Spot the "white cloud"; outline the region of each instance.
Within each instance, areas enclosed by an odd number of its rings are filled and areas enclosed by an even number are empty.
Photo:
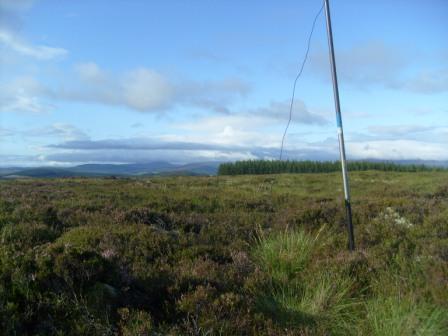
[[[437,143],[409,140],[378,140],[376,141],[348,142],[347,147],[348,155],[352,158],[384,159],[391,160],[413,159],[428,160],[448,160],[448,150],[446,145]]]
[[[71,163],[92,162],[127,163],[160,160],[181,163],[214,160],[234,160],[262,158],[267,159],[277,159],[279,154],[279,135],[272,132],[264,132],[263,128],[257,131],[242,128],[235,125],[230,126],[232,122],[220,126],[217,120],[209,120],[203,127],[212,127],[208,130],[195,128],[185,135],[176,134],[150,137],[95,140],[79,137],[76,133],[76,129],[62,125],[52,128],[49,132],[65,137],[65,141],[47,146],[47,153],[43,152],[42,158],[49,162]],[[420,140],[395,139],[354,140],[347,141],[347,152],[349,159],[416,160],[448,160],[448,150],[444,144]],[[338,143],[335,137],[314,141],[307,141],[300,137],[295,136],[285,150],[285,158],[296,159],[334,160],[338,158]]]
[[[89,83],[101,83],[107,81],[108,77],[108,74],[107,74],[101,69],[99,67],[96,63],[92,62],[86,62],[88,63],[83,63],[75,65],[75,70],[80,78],[82,80]]]
[[[409,140],[422,142],[441,143],[446,143],[448,140],[448,126],[441,123],[438,125],[412,124],[392,125],[374,125],[367,127],[367,133],[354,133],[350,134],[349,140],[354,141],[376,141],[380,140],[382,141]]]
[[[2,166],[5,167],[29,166],[41,165],[42,164],[47,164],[48,161],[44,160],[39,160],[39,157],[36,155],[22,155],[6,154],[0,153],[0,161]]]
[[[193,122],[184,123],[174,126],[179,129],[186,130],[192,134],[189,139],[192,141],[211,141],[213,142],[248,146],[258,144],[255,146],[266,146],[279,147],[284,128],[289,116],[289,104],[285,102],[271,102],[268,106],[235,112],[229,112],[224,115],[217,115],[204,117]],[[306,106],[302,101],[296,100],[294,107],[292,121],[294,123],[309,125],[316,125],[320,126],[328,124],[327,120],[319,114],[310,112]],[[278,129],[278,133],[272,131],[273,127]],[[288,138],[293,137],[293,134],[288,134]],[[207,136],[203,137],[205,133]]]
[[[155,161],[164,161],[183,164],[186,163],[210,161],[220,161],[241,160],[254,159],[258,157],[249,151],[243,152],[196,150],[198,151],[169,150],[171,151],[162,150],[140,151],[106,151],[75,152],[67,152],[50,154],[42,157],[45,162],[52,162],[60,164],[70,165],[84,163],[145,163]]]
[[[174,87],[164,76],[150,69],[140,68],[141,69],[134,70],[125,75],[122,84],[125,104],[131,108],[140,111],[164,110],[171,104],[173,103],[174,95]]]
[[[6,46],[12,50],[20,54],[25,56],[29,56],[41,60],[49,60],[57,58],[62,57],[68,54],[68,51],[62,48],[58,48],[41,45],[32,45],[23,41],[17,36],[10,32],[4,29],[0,29],[0,43]]]
[[[280,134],[267,133],[265,127],[269,126],[272,122],[270,119],[244,115],[219,115],[217,116],[206,117],[194,122],[177,125],[178,128],[188,131],[189,134],[178,137],[172,136],[163,138],[166,140],[189,141],[201,143],[202,142],[212,144],[223,144],[237,146],[243,146],[248,148],[253,147],[274,147],[279,146],[281,141]]]
[[[180,163],[215,160],[221,161],[228,160],[257,159],[257,158],[272,159],[278,158],[279,153],[278,140],[270,143],[265,139],[266,135],[260,133],[246,134],[242,131],[236,133],[227,126],[222,133],[218,134],[211,133],[193,137],[176,135],[160,137],[117,139],[69,141],[48,146],[52,153],[45,156],[46,160],[50,161],[68,163],[93,162],[125,163],[136,162],[147,162],[157,160],[165,160]],[[334,138],[332,142],[298,143],[285,151],[285,157],[292,159],[318,159],[323,160],[336,159],[336,148],[337,142]]]
[[[140,68],[126,72],[123,74],[113,74],[101,69],[95,62],[89,62],[76,65],[75,69],[78,79],[73,81],[62,90],[58,89],[51,89],[51,95],[53,99],[93,102],[106,105],[114,105],[125,106],[131,109],[141,112],[162,112],[176,102],[175,91],[174,85],[163,75],[151,69],[144,68]]]
[[[238,78],[226,78],[219,80],[213,80],[195,81],[178,79],[173,85],[175,89],[178,101],[183,104],[198,107],[211,112],[226,114],[230,113],[229,106],[236,98],[245,97],[251,90],[250,84]]]
[[[175,125],[178,128],[182,129],[187,130],[194,133],[200,133],[207,132],[214,133],[223,131],[227,127],[249,130],[248,129],[260,128],[267,124],[267,120],[260,118],[255,118],[245,115],[217,115],[202,118],[194,121]]]
[[[56,100],[62,100],[99,103],[100,104],[116,106],[124,106],[136,111],[143,112],[160,113],[176,106],[192,106],[210,111],[221,112],[227,109],[227,105],[239,96],[245,95],[250,88],[248,84],[238,79],[227,79],[212,81],[194,81],[182,79],[173,79],[166,75],[149,68],[139,68],[117,74],[107,72],[92,62],[75,65],[76,78],[70,77],[71,81],[65,85],[53,88],[46,88],[47,95]]]
[[[229,106],[239,97],[246,95],[250,88],[248,84],[235,78],[210,81],[196,81],[181,79],[174,80],[166,75],[149,68],[139,68],[117,74],[108,72],[99,67],[96,63],[89,62],[76,65],[72,74],[65,74],[63,84],[45,85],[34,78],[28,77],[20,77],[6,84],[0,84],[0,99],[0,111],[17,111],[40,112],[50,110],[53,106],[49,104],[44,104],[44,100],[59,101],[70,101],[95,103],[112,106],[123,106],[139,112],[162,113],[175,107],[193,107],[210,112],[227,112]]]
[[[35,0],[0,0],[0,44],[4,46],[3,54],[5,50],[11,51],[15,55],[19,54],[20,55],[33,58],[37,60],[51,60],[65,56],[69,53],[66,49],[44,45],[37,45],[27,41],[21,36],[20,32],[23,25],[23,12],[25,12],[31,8]]]
[[[0,84],[0,112],[23,112],[40,113],[47,112],[53,109],[53,105],[46,102],[42,98],[45,92],[45,88],[38,82],[33,77],[19,77],[7,84]]]
[[[44,112],[48,110],[48,106],[42,105],[37,97],[31,97],[26,95],[23,91],[19,91],[15,97],[14,96],[14,101],[2,108],[6,111],[13,111],[26,112],[39,113]]]

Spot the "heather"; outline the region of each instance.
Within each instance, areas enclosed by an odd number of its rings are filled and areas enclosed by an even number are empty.
[[[4,335],[445,335],[448,331],[448,175],[446,171],[416,172],[366,171],[351,173],[354,223],[357,248],[353,254],[347,251],[340,174],[334,173],[193,177],[28,179],[0,181],[0,324]]]

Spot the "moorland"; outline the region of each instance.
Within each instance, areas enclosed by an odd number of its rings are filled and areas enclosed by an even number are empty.
[[[448,335],[448,171],[399,172],[361,171],[351,173],[352,202],[357,250],[348,253],[340,173],[186,177],[29,179],[0,181],[0,333],[4,335],[388,335]]]

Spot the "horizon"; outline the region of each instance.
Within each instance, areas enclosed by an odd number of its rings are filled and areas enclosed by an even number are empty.
[[[180,163],[178,162],[162,161],[132,162],[128,163],[83,163],[79,164],[39,165],[4,165],[0,164],[0,169],[19,169],[23,170],[32,169],[48,169],[46,168],[54,169],[67,169],[85,166],[121,166],[148,165],[161,164],[170,165],[174,167],[181,167],[195,165],[212,165],[217,167],[222,164],[251,161],[269,161],[292,162],[313,162],[328,163],[341,162],[336,157],[335,159],[323,160],[289,160],[291,159],[281,160],[276,159],[270,160],[256,159],[228,161],[203,161]],[[385,163],[407,166],[413,165],[431,167],[448,167],[448,160],[424,160],[414,159],[394,160],[371,159],[367,158],[368,159],[354,160],[348,160],[348,163],[364,162],[371,163]]]
[[[84,164],[124,164],[162,161],[182,164],[208,161],[223,162],[253,159],[278,159],[283,132],[287,122],[293,81],[304,55],[312,22],[322,1],[283,1],[280,7],[277,2],[231,1],[210,3],[204,0],[188,3],[172,0],[159,3],[136,1],[111,3],[106,1],[0,0],[0,167],[66,167]],[[342,113],[348,160],[403,160],[448,161],[448,71],[446,46],[448,3],[442,0],[420,1],[333,1],[331,7],[337,67],[340,88]],[[285,141],[285,160],[335,160],[339,156],[324,17],[322,13],[317,22],[303,76],[298,83],[292,123]]]

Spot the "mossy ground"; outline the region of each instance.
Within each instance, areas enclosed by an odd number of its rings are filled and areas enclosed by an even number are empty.
[[[353,172],[351,176],[354,220],[357,252],[347,253],[341,179],[338,173],[322,174],[155,178],[141,179],[49,179],[0,182],[0,330],[6,335],[338,335],[443,335],[447,333],[448,285],[448,172],[399,173],[393,172]]]

